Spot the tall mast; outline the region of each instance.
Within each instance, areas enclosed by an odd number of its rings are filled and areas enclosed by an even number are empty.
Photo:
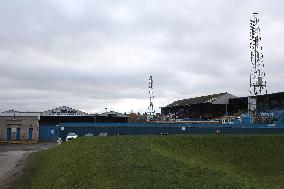
[[[248,99],[248,111],[251,116],[256,116],[257,108],[257,96],[265,94],[267,94],[267,88],[266,75],[264,69],[263,53],[263,49],[261,43],[262,39],[260,33],[260,29],[259,22],[258,13],[253,13],[252,18],[250,21],[250,44],[249,42],[250,50],[250,84],[249,91],[251,96]]]
[[[151,75],[149,78],[149,97],[150,103],[148,107],[148,114],[151,116],[153,116],[155,112],[154,110],[154,106],[153,102],[154,96],[153,81],[153,77]]]
[[[258,13],[253,13],[253,17],[250,21],[250,73],[250,87],[249,91],[252,96],[256,96],[264,94],[267,94],[267,91],[266,86],[267,86],[264,68],[263,55],[263,49],[261,43],[262,37],[261,39],[260,31]]]

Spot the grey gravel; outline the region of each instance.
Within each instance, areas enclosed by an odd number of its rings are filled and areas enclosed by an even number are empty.
[[[34,152],[42,150],[47,149],[56,145],[58,144],[54,143],[39,143],[37,144],[0,144],[0,189],[2,185],[6,185],[8,180],[13,180],[10,178],[16,175],[17,175],[17,171],[21,171],[16,168],[23,164],[24,156],[26,156]]]

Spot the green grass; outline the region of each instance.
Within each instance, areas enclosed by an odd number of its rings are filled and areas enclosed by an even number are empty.
[[[26,165],[24,176],[14,182],[11,188],[41,188],[45,189],[50,188],[54,189],[77,188],[120,188],[124,189],[131,188],[159,188],[163,189],[170,188],[226,188],[230,189],[253,188],[261,189],[264,188],[284,188],[284,135],[232,135],[224,136],[206,135],[202,136],[183,135],[181,136],[141,136],[85,137],[74,140],[55,147],[51,149],[35,153],[30,157]]]

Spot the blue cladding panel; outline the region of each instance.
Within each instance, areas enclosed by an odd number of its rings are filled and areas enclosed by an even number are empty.
[[[251,117],[247,116],[243,116],[242,119],[242,123],[243,125],[247,125],[251,124]]]
[[[87,123],[76,122],[72,123],[60,123],[58,127],[55,125],[40,125],[40,141],[56,141],[59,136],[64,140],[65,140],[67,133],[75,133],[79,136],[84,136],[87,134],[99,135],[101,133],[106,133],[109,135],[149,135],[172,134],[216,134],[217,129],[221,130],[221,134],[265,134],[280,133],[284,133],[284,128],[277,127],[271,128],[264,124],[246,124],[237,125],[217,124],[184,124],[180,123],[176,124],[170,124],[148,123],[137,124],[121,123]]]
[[[215,127],[183,127],[185,128],[179,127],[87,127],[89,126],[81,127],[64,127],[64,130],[59,130],[59,135],[64,141],[68,133],[76,133],[79,137],[84,136],[89,133],[94,135],[98,135],[101,133],[107,133],[107,135],[149,135],[172,134],[217,134],[217,128]],[[218,129],[221,134],[271,134],[284,133],[284,128],[232,128],[220,127]]]
[[[39,140],[42,142],[52,141],[56,141],[58,137],[58,127],[55,125],[40,125],[39,130]]]
[[[284,127],[284,113],[282,113],[279,117],[277,124],[278,127]]]
[[[145,127],[149,128],[156,127],[164,127],[162,128],[169,127],[201,127],[206,128],[210,127],[217,128],[223,127],[246,128],[268,128],[268,124],[249,124],[249,120],[246,120],[245,122],[237,124],[224,124],[218,123],[218,124],[198,123],[194,124],[190,123],[87,123],[80,122],[68,123],[60,123],[59,126],[62,127],[103,127],[125,127],[129,128],[132,127],[136,128],[141,127]]]

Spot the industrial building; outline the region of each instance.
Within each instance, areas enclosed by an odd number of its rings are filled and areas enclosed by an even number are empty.
[[[68,123],[78,123],[82,124],[87,123],[91,124],[98,123],[128,123],[128,116],[120,113],[111,111],[100,114],[89,114],[66,106],[62,106],[54,109],[48,110],[44,112],[23,112],[12,110],[7,111],[0,114],[0,141],[5,142],[35,142],[56,141],[59,135],[58,128],[59,124]]]
[[[68,122],[86,122],[107,123],[127,123],[128,121],[128,116],[117,112],[112,111],[103,113],[101,114],[88,114],[88,113],[73,109],[73,108],[72,108],[64,106],[49,110],[41,113],[40,118],[40,125],[51,124],[56,124]]]
[[[18,143],[23,142],[34,143],[38,142],[39,138],[39,116],[40,114],[36,112],[22,112],[11,110],[10,110],[0,114],[0,141],[3,142]]]
[[[56,141],[58,137],[58,127],[59,123],[81,122],[95,122],[95,120],[94,115],[89,114],[75,109],[64,106],[49,110],[41,113],[39,123],[39,135],[40,141]]]
[[[106,112],[102,114],[90,114],[68,107],[64,106],[56,108],[41,113],[39,123],[40,132],[39,133],[40,137],[40,141],[56,141],[58,137],[58,128],[59,124],[68,123],[78,123],[82,124],[87,123],[91,124],[98,123],[127,123],[128,121],[128,116],[116,112],[110,111],[112,112]]]
[[[127,115],[112,111],[108,111],[110,112],[106,112],[101,114],[95,114],[95,122],[98,123],[128,123],[128,120],[129,116]]]

